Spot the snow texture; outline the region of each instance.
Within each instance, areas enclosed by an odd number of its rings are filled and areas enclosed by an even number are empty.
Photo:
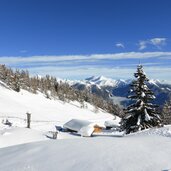
[[[124,136],[120,133],[112,131],[107,131],[100,134],[93,134],[92,138],[84,138],[77,135],[66,132],[59,132],[57,140],[51,140],[51,131],[56,131],[55,126],[61,126],[68,121],[74,118],[86,120],[103,125],[106,120],[109,124],[111,119],[115,119],[117,125],[120,119],[100,110],[98,114],[93,112],[94,108],[89,103],[87,109],[80,108],[80,103],[76,102],[67,103],[57,100],[52,100],[45,98],[43,94],[40,93],[36,95],[23,90],[19,94],[7,88],[4,84],[0,83],[0,160],[0,171],[71,171],[69,170],[78,171],[153,171],[168,171],[171,167],[171,126],[164,127],[159,129],[152,129],[139,132]],[[32,114],[31,119],[31,129],[26,129],[26,112],[30,112]],[[3,124],[7,118],[12,124],[12,126]],[[88,127],[82,127],[80,131],[87,132],[89,135],[89,131],[85,130]]]
[[[25,170],[32,171],[48,171],[46,170],[54,171],[58,170],[63,171],[68,171],[72,170],[77,171],[83,170],[81,171],[102,171],[106,170],[111,171],[117,170],[122,171],[156,171],[169,170],[171,167],[171,141],[170,137],[159,136],[155,135],[148,135],[141,133],[143,134],[137,134],[126,136],[121,138],[111,137],[102,137],[90,138],[76,139],[53,141],[46,141],[42,142],[32,143],[21,145],[0,149],[0,170],[7,171],[13,171],[11,170],[21,171]]]

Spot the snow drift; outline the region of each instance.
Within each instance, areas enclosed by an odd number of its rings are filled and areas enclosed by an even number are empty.
[[[68,171],[72,170],[77,171],[105,171],[103,170],[112,171],[116,170],[121,171],[158,171],[167,170],[171,168],[171,141],[170,137],[167,137],[155,135],[151,135],[139,134],[141,135],[128,136],[120,138],[111,137],[85,138],[65,140],[37,142],[0,149],[0,170],[7,171],[15,170],[16,171],[21,171],[25,170],[32,171],[48,171],[46,170],[54,171],[58,170],[63,171]]]

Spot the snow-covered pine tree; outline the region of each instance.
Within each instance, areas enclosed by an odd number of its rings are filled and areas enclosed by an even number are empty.
[[[142,65],[138,65],[137,67],[137,71],[134,75],[136,79],[132,82],[130,92],[130,96],[127,97],[131,99],[136,103],[134,103],[128,106],[125,110],[126,115],[125,115],[121,121],[121,126],[122,130],[125,130],[126,134],[128,134],[132,132],[136,132],[136,131],[145,129],[157,126],[160,126],[161,120],[159,115],[161,114],[157,112],[157,105],[151,103],[149,102],[155,98],[154,93],[150,90],[146,84],[149,80],[146,76],[145,72],[143,71],[143,67]]]
[[[20,73],[17,69],[10,77],[11,79],[11,83],[10,84],[12,85],[10,85],[12,89],[18,92],[20,92],[21,82],[22,84],[22,79],[20,77]]]

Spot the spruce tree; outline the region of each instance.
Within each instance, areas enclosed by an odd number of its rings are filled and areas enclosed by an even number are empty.
[[[146,76],[145,72],[143,71],[143,67],[142,65],[138,65],[137,67],[137,71],[134,75],[136,79],[136,80],[133,81],[131,85],[130,94],[128,97],[128,98],[133,100],[135,102],[134,103],[128,106],[125,110],[126,115],[122,118],[121,122],[121,126],[122,130],[125,130],[125,133],[128,134],[132,132],[136,132],[136,131],[145,129],[157,126],[159,126],[161,122],[160,115],[161,114],[157,112],[157,105],[150,103],[151,100],[155,99],[154,93],[148,88],[147,83],[149,80]]]

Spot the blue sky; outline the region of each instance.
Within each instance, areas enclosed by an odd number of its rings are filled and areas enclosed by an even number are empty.
[[[125,79],[133,77],[133,73],[136,69],[136,66],[140,60],[150,78],[171,80],[170,76],[171,68],[171,5],[171,0],[96,0],[5,0],[1,0],[0,5],[0,63],[4,63],[8,66],[15,68],[28,69],[30,73],[43,75],[48,74],[63,78],[72,79],[82,79],[94,75],[102,75],[116,79],[123,78]]]

